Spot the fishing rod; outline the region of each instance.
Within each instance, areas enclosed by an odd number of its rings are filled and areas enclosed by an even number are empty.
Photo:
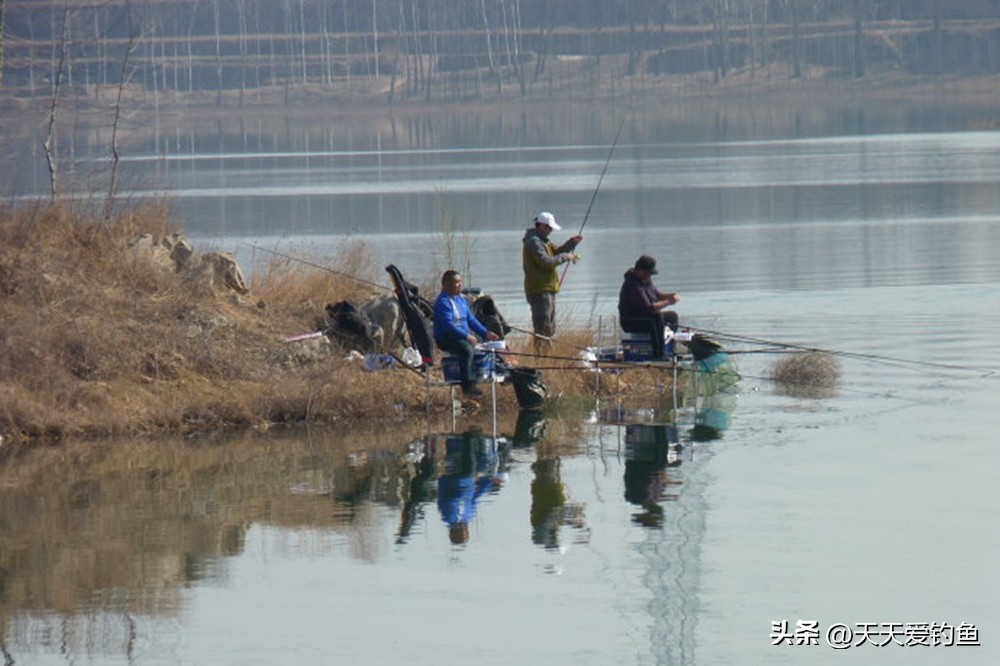
[[[622,118],[605,162],[597,184],[594,190],[577,235],[582,235],[584,229],[588,221],[590,214],[595,202],[619,139],[631,111],[631,106],[625,113]],[[561,288],[569,267],[569,261],[565,266],[559,283]]]
[[[549,341],[554,341],[554,337],[547,336],[540,334],[524,329],[512,326],[508,325],[511,330],[526,334],[538,338]]]
[[[361,278],[345,272],[338,271],[322,265],[303,259],[276,251],[265,248],[249,243],[241,241],[241,244],[246,245],[254,249],[306,265],[343,277],[371,286],[388,291],[394,291],[393,289],[384,285]]]
[[[770,340],[750,336],[746,336],[690,326],[686,328],[720,338],[799,351],[826,353],[831,355],[880,363],[903,367],[915,366],[943,370],[952,370],[978,373],[986,376],[993,375],[995,370],[984,367],[976,367],[900,358],[886,355],[844,351]]]

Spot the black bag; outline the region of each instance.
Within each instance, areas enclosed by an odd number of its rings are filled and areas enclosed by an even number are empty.
[[[477,297],[472,303],[471,308],[474,316],[490,331],[496,334],[500,339],[504,339],[507,334],[512,330],[498,310],[492,297],[487,295]]]
[[[331,338],[349,347],[355,347],[365,351],[371,351],[375,350],[374,326],[355,304],[347,300],[325,305],[324,319],[325,333]]]
[[[519,406],[523,408],[531,408],[540,406],[547,396],[549,389],[541,379],[541,373],[538,369],[517,367],[511,369],[511,378]]]

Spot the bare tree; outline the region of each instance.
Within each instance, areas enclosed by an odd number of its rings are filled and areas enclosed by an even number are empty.
[[[866,63],[865,37],[863,26],[865,4],[866,0],[853,0],[854,40],[854,73],[855,77],[860,78],[865,75]]]
[[[379,57],[379,35],[377,19],[378,10],[377,7],[377,0],[372,0],[372,34],[373,44],[374,66],[374,77],[376,81],[380,78]]]
[[[104,207],[104,220],[110,219],[119,183],[119,172],[120,152],[118,142],[118,136],[122,112],[124,92],[127,84],[134,71],[129,64],[130,58],[138,46],[140,33],[138,26],[133,17],[129,0],[125,1],[126,20],[128,25],[128,39],[125,51],[123,55],[119,77],[112,130],[111,144],[112,158],[108,193]]]
[[[491,31],[488,16],[486,5],[486,0],[481,0],[481,12],[482,20],[486,41],[486,47],[490,71],[492,73],[495,69],[494,55],[493,55]]]
[[[55,202],[58,191],[58,176],[55,140],[55,133],[56,119],[61,88],[66,61],[68,37],[68,15],[69,11],[67,2],[64,0],[60,36],[56,46],[58,51],[52,79],[52,90],[46,137],[42,143],[50,178],[50,199]]]
[[[0,0],[0,89],[2,89],[3,80],[4,64],[5,27],[6,7],[7,9],[6,0]]]
[[[792,76],[795,78],[802,78],[801,50],[800,29],[799,6],[799,0],[788,0],[788,4],[791,13],[792,27],[792,61],[793,71]]]
[[[216,76],[216,102],[218,106],[222,106],[223,71],[223,67],[221,51],[221,17],[219,0],[213,0],[213,12],[214,24],[215,46]]]
[[[300,0],[298,5],[299,11],[300,35],[300,47],[302,66],[302,84],[306,85],[308,81],[307,52],[307,40],[306,25],[304,5],[304,0]]]

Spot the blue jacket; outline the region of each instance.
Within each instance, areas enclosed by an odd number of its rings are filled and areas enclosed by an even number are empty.
[[[468,337],[471,330],[484,337],[487,335],[488,331],[472,313],[465,298],[461,295],[452,296],[442,291],[437,297],[434,303],[433,317],[434,341],[464,339]]]

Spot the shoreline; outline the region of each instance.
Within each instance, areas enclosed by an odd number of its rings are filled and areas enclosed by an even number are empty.
[[[293,343],[285,339],[303,331],[324,330],[324,305],[344,300],[360,303],[373,295],[370,287],[312,267],[278,260],[238,291],[198,254],[180,269],[168,260],[163,238],[177,239],[179,232],[163,207],[147,205],[124,210],[109,220],[79,214],[57,204],[0,209],[0,309],[7,324],[0,337],[6,352],[0,359],[0,457],[33,446],[71,440],[268,429],[291,425],[346,427],[442,418],[457,408],[447,388],[429,388],[423,375],[411,368],[367,369],[364,356],[324,335]],[[572,411],[617,383],[603,375],[598,382],[580,369],[576,351],[592,341],[590,330],[565,331],[544,365],[544,380],[550,391],[547,407]],[[373,268],[362,245],[349,246],[333,263],[345,275],[364,275]],[[481,400],[461,402],[462,418],[484,418],[492,412],[489,390]],[[513,387],[497,386],[497,413],[509,416],[520,408]],[[622,384],[657,400],[669,398],[643,388],[657,385],[651,371]],[[425,377],[440,381],[440,363],[434,363]],[[521,350],[519,341],[510,347],[513,358]]]
[[[677,109],[680,114],[689,107],[716,106],[723,113],[734,104],[763,109],[818,109],[824,106],[865,106],[869,104],[911,102],[931,108],[979,108],[990,113],[990,127],[1000,126],[997,109],[1000,105],[1000,74],[917,76],[893,71],[871,74],[861,79],[827,77],[821,69],[796,79],[783,73],[751,78],[748,72],[737,73],[717,83],[707,75],[651,77],[627,90],[603,90],[595,94],[571,94],[487,95],[476,99],[388,102],[380,91],[346,94],[332,88],[304,90],[283,95],[276,91],[263,91],[263,101],[238,103],[232,90],[218,104],[213,93],[166,93],[155,104],[148,101],[148,94],[125,96],[121,108],[130,115],[156,119],[163,131],[194,121],[283,118],[368,119],[373,122],[441,114],[518,114],[549,108],[554,104],[570,105],[581,109],[624,104],[649,111]],[[0,122],[11,137],[35,136],[48,116],[51,97],[37,96],[32,98],[8,97],[0,103]],[[107,98],[63,95],[57,113],[56,125],[60,127],[60,116],[72,116],[75,128],[111,128],[107,116],[113,109]]]

